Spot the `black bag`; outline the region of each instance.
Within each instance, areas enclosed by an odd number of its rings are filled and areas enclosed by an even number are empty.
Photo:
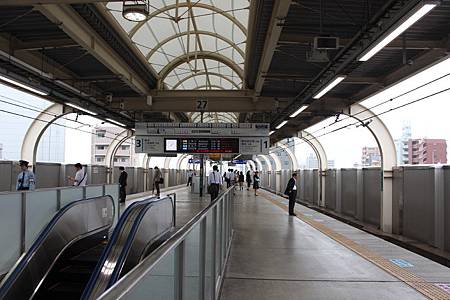
[[[164,178],[160,178],[159,183],[160,184],[164,184]]]

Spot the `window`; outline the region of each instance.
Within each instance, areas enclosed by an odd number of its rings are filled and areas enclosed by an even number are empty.
[[[118,162],[118,158],[115,157],[114,160],[114,162]]]
[[[96,149],[99,150],[105,150],[106,149],[106,145],[96,145]]]
[[[130,145],[122,145],[121,148],[121,150],[129,150],[130,149]]]
[[[106,134],[106,130],[96,130],[96,134],[98,138],[104,138]]]
[[[121,162],[128,162],[128,158],[123,157],[122,159],[121,157]]]
[[[100,163],[105,161],[105,158],[102,156],[96,156],[96,157],[95,161]]]

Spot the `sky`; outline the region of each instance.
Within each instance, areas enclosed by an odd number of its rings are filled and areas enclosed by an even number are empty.
[[[413,138],[443,138],[450,141],[449,119],[450,105],[450,90],[405,107],[382,115],[381,119],[389,129],[394,140],[400,137],[402,126],[407,122],[411,124]],[[38,115],[38,111],[52,104],[43,99],[0,84],[0,142],[5,148],[4,159],[18,160],[20,156],[20,146],[27,129],[31,122],[30,118],[34,118]],[[372,107],[390,99],[394,100],[372,109],[376,113],[380,113],[440,91],[450,87],[450,59],[446,59],[422,72],[403,81],[361,102],[365,107]],[[334,118],[328,119],[307,129],[310,133],[314,133],[325,148],[329,160],[335,160],[336,167],[350,167],[361,161],[361,148],[365,146],[376,146],[375,140],[366,128],[353,126],[332,133],[328,131],[355,122],[341,115],[339,122],[325,129],[322,128],[334,122]],[[65,163],[91,163],[91,132],[93,126],[101,124],[103,121],[87,116],[79,116],[75,123],[76,114],[66,116],[67,120],[58,123],[74,129],[66,129],[65,148]],[[300,163],[304,163],[312,149],[303,142],[297,139],[295,152]],[[162,164],[163,159],[155,159],[151,164]],[[424,87],[419,86],[441,77],[442,78]],[[416,88],[418,89],[397,98],[397,96]]]

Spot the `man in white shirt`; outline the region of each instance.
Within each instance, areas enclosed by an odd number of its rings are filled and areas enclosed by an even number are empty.
[[[192,186],[192,181],[194,174],[195,173],[191,170],[189,170],[187,174],[187,186]]]
[[[297,192],[297,188],[296,184],[297,174],[295,173],[293,173],[291,178],[288,183],[285,191],[284,194],[288,196],[289,200],[289,215],[291,216],[295,216],[294,208],[296,200]]]
[[[218,170],[218,169],[217,165],[213,166],[213,170],[209,173],[208,178],[208,190],[211,196],[211,201],[212,201],[217,198],[217,197],[219,193],[220,187],[222,184],[222,179],[221,175]]]
[[[80,163],[76,163],[75,166],[76,172],[75,177],[70,177],[69,175],[69,180],[73,181],[73,186],[86,186],[87,184],[87,170],[84,170],[82,165]]]

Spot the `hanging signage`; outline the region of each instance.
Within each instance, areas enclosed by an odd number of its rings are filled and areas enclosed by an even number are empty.
[[[266,123],[136,123],[136,153],[160,154],[163,153],[172,154],[176,153],[207,154],[241,154],[245,155],[268,154],[270,144],[269,135],[270,124]]]
[[[270,130],[270,124],[266,123],[135,123],[136,136],[162,136],[166,137],[179,136],[187,137],[188,136],[203,136],[212,137],[216,136],[221,137],[268,137]]]

